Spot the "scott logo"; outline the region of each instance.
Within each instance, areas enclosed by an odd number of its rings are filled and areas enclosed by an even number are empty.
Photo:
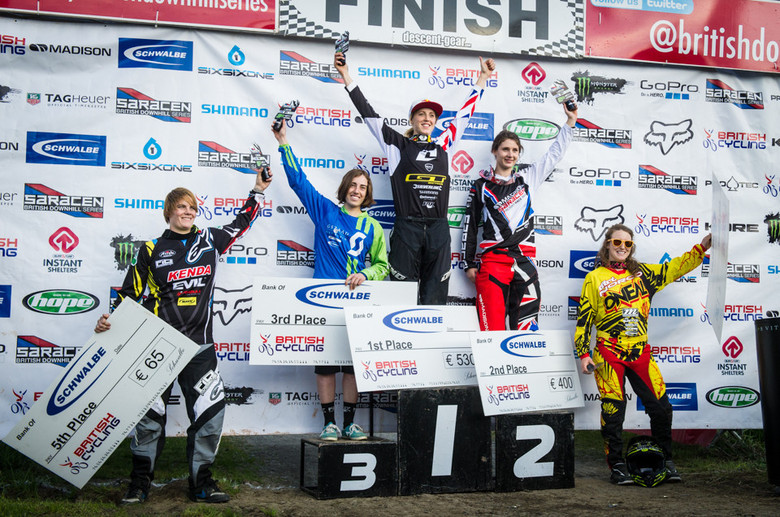
[[[706,399],[709,403],[719,407],[728,408],[739,408],[748,407],[756,404],[760,401],[760,396],[758,392],[750,388],[737,386],[729,386],[725,387],[721,387],[710,390],[706,395]]]
[[[49,243],[53,249],[65,253],[69,253],[75,249],[79,244],[79,240],[75,233],[66,227],[61,227],[52,234],[49,239]]]

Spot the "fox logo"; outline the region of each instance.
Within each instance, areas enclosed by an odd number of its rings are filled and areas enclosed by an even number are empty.
[[[693,137],[693,131],[691,130],[692,120],[688,119],[674,124],[667,124],[657,121],[651,123],[650,130],[644,137],[644,142],[649,145],[654,146],[659,146],[663,155],[668,154],[674,146],[684,144],[690,141]]]
[[[231,290],[215,287],[214,292],[212,308],[212,312],[221,322],[223,326],[228,326],[235,318],[241,314],[251,312],[252,302],[251,285],[241,289]]]
[[[585,206],[581,211],[581,217],[575,221],[575,228],[582,232],[590,232],[594,241],[599,241],[609,227],[615,224],[623,224],[624,218],[622,215],[623,205],[617,205],[605,210],[600,210]]]

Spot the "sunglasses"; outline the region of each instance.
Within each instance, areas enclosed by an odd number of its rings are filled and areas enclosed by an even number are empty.
[[[633,248],[632,247],[634,243],[630,240],[612,239],[607,242],[611,242],[614,247],[618,247],[622,244],[624,244],[627,249]]]

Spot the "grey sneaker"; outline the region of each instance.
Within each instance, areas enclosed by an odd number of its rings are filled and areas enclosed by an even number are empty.
[[[683,482],[680,474],[677,470],[672,460],[665,461],[665,465],[667,474],[665,481],[674,483],[675,482]]]
[[[120,503],[122,505],[130,505],[143,503],[146,499],[148,495],[147,491],[137,486],[131,484],[126,494],[123,498]]]

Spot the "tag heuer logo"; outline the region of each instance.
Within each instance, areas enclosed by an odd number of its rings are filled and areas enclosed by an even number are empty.
[[[31,105],[36,105],[41,102],[40,101],[40,94],[38,93],[28,93],[27,96],[27,103]]]
[[[278,405],[281,401],[282,400],[281,396],[281,392],[269,392],[269,396],[268,400],[270,404],[274,405]]]

